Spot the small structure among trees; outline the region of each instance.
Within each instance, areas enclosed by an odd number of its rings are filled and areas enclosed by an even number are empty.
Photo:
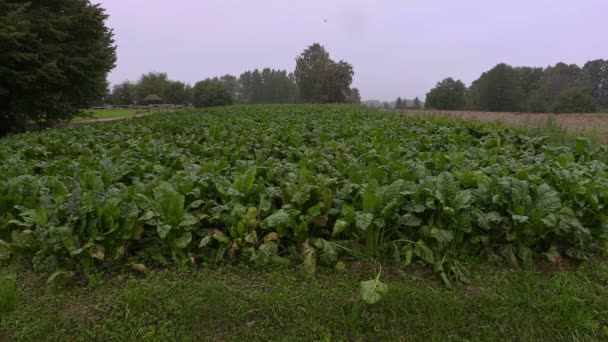
[[[159,104],[162,102],[162,98],[158,95],[154,94],[149,94],[143,99],[144,103],[149,105],[154,104]]]

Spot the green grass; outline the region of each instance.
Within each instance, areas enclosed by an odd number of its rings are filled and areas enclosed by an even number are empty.
[[[590,143],[595,145],[608,143],[608,138],[600,131],[595,127],[590,128],[580,132],[569,132],[567,128],[559,123],[554,115],[550,115],[545,120],[534,122],[528,122],[523,129],[527,135],[538,136],[545,136],[548,138],[548,142],[552,145],[567,146],[571,146],[575,144],[576,140],[580,137],[588,139]]]
[[[79,118],[78,120],[102,119],[111,118],[129,117],[138,114],[138,110],[134,109],[97,109],[93,110],[87,110],[87,112],[93,112],[93,117],[87,117]]]
[[[371,279],[375,276],[373,267],[354,262],[343,272],[323,268],[314,280],[306,280],[294,269],[280,269],[261,271],[244,267],[203,268],[187,273],[172,271],[153,271],[145,278],[127,274],[101,277],[96,285],[82,286],[73,281],[67,284],[45,285],[45,278],[24,272],[20,274],[17,287],[18,309],[3,313],[0,329],[0,339],[20,341],[102,341],[199,341],[203,340],[256,341],[278,340],[287,341],[400,340],[552,340],[602,340],[608,338],[608,263],[591,263],[570,271],[536,272],[530,269],[511,270],[500,267],[478,267],[471,283],[449,291],[422,271],[402,271],[387,269],[381,279],[389,285],[389,291],[381,302],[371,306],[358,301],[360,281]]]
[[[0,315],[4,313],[8,312],[14,309],[16,301],[16,279],[14,274],[6,274],[1,276],[0,277]]]

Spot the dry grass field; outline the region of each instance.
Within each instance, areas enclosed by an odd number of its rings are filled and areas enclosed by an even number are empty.
[[[403,110],[399,111],[406,114],[439,115],[447,116],[471,120],[475,120],[487,122],[502,122],[511,125],[530,127],[541,127],[549,124],[556,125],[574,134],[581,133],[588,134],[592,134],[600,138],[605,143],[608,137],[608,114],[553,114],[531,113],[507,112],[485,112],[463,111],[455,111]]]

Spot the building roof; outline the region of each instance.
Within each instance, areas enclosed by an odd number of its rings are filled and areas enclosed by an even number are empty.
[[[149,94],[142,100],[147,102],[150,101],[162,101],[162,98],[159,96],[155,94]]]

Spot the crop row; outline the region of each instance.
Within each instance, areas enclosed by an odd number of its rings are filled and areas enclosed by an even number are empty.
[[[462,262],[471,257],[502,259],[511,264],[527,263],[535,256],[582,259],[595,251],[603,251],[608,237],[608,147],[591,145],[582,138],[572,147],[550,146],[543,137],[529,137],[517,130],[471,122],[389,115],[348,106],[273,106],[239,106],[159,115],[127,121],[14,135],[0,140],[0,260],[19,256],[31,261],[36,270],[51,272],[62,270],[89,272],[131,265],[177,265],[228,260],[262,265],[300,262],[312,272],[317,262],[331,266],[341,257],[365,256],[394,261],[402,265],[418,261],[429,265],[445,280],[464,277]]]

